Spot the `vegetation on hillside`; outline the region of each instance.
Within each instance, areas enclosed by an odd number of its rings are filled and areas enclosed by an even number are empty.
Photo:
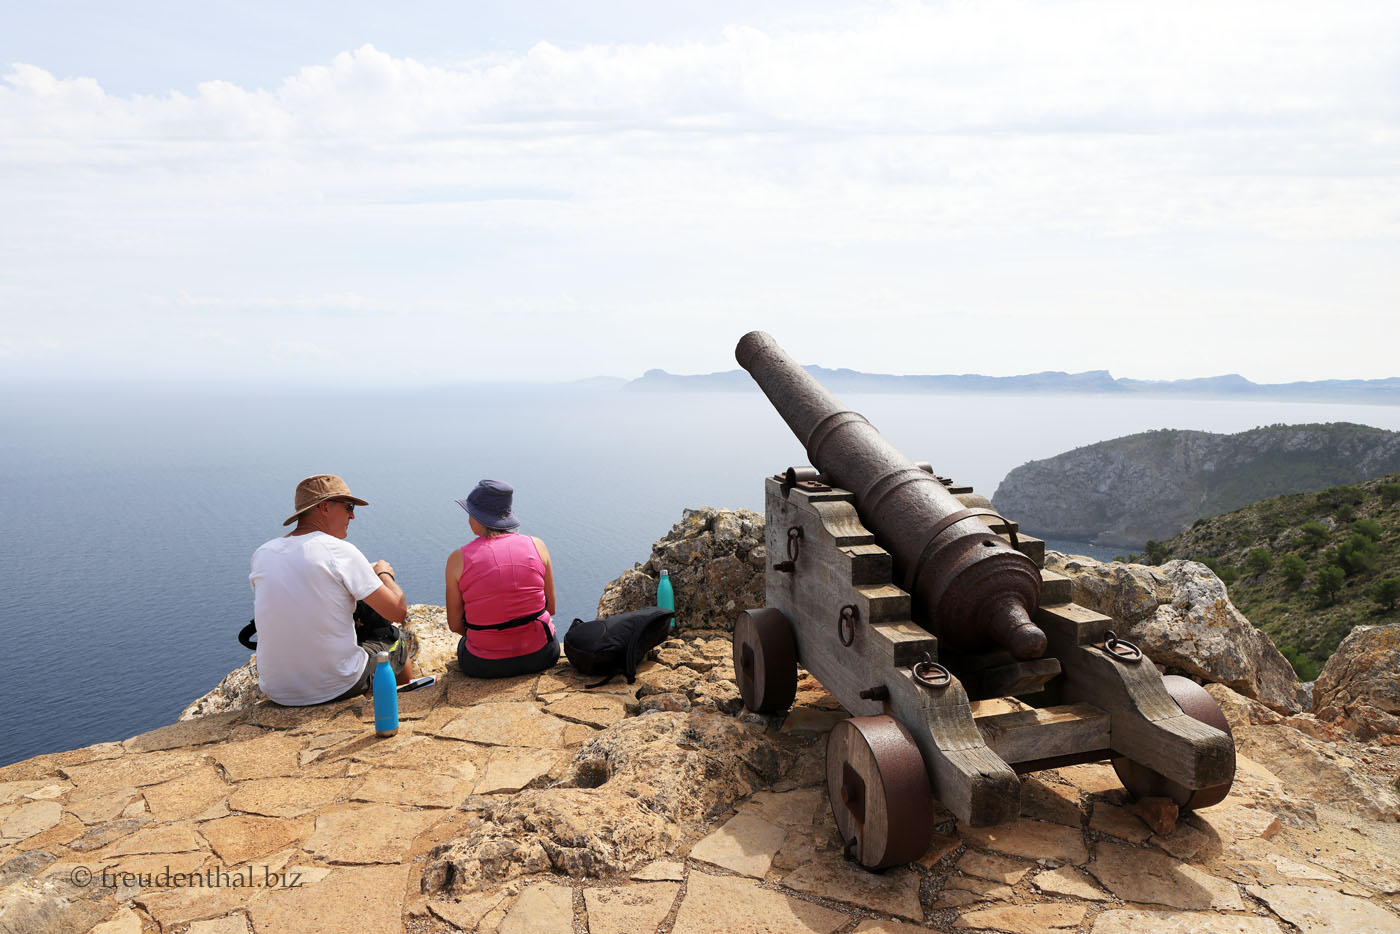
[[[1267,632],[1304,680],[1311,680],[1350,630],[1360,624],[1400,623],[1400,473],[1351,485],[1276,497],[1221,515],[1197,520],[1189,530],[1165,542],[1149,541],[1144,554],[1123,557],[1154,564],[1174,558],[1196,559],[1207,565],[1227,584],[1232,602],[1259,628]]]

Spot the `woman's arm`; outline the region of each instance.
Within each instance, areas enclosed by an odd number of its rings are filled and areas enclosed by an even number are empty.
[[[460,549],[454,549],[447,559],[445,571],[445,603],[447,624],[451,631],[460,635],[465,635],[464,606],[458,584],[462,571],[462,557]]]
[[[555,590],[551,559],[547,548],[540,538],[533,538],[536,547],[544,566],[544,591],[546,599],[546,610],[552,618],[556,611]]]

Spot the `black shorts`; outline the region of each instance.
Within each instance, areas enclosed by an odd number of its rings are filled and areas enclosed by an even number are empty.
[[[543,671],[556,664],[560,655],[560,641],[553,637],[540,649],[526,655],[494,659],[479,658],[469,651],[464,637],[459,640],[457,653],[460,670],[468,676],[478,678],[501,678]]]

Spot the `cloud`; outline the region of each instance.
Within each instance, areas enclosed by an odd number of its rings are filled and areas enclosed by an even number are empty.
[[[704,315],[830,324],[859,307],[862,321],[890,320],[936,344],[939,328],[977,317],[996,324],[1000,370],[1112,368],[1127,375],[1153,375],[1102,359],[1140,346],[1101,329],[1077,361],[1046,359],[1036,320],[1055,314],[1108,323],[1134,308],[1204,320],[1242,308],[1276,308],[1275,335],[1337,309],[1374,319],[1396,283],[1386,264],[1400,230],[1400,125],[1393,88],[1400,6],[1366,0],[1326,9],[1310,3],[984,2],[892,3],[788,33],[737,24],[692,42],[533,47],[433,65],[366,45],[302,68],[265,90],[211,80],[187,94],[112,96],[90,77],[58,78],[34,63],[9,65],[0,81],[0,312],[34,307],[46,325],[106,335],[102,310],[136,319],[147,336],[173,324],[187,333],[235,334],[239,320],[284,320],[309,347],[303,326],[318,317],[395,318],[391,343],[402,356],[444,345],[480,319],[529,320],[553,371],[582,377],[595,372],[576,360],[590,320],[669,334]],[[689,337],[646,365],[711,370]],[[1209,364],[1185,337],[1175,357],[1216,373],[1248,366]]]

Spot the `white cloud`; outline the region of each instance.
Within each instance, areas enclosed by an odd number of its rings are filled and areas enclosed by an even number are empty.
[[[362,45],[259,91],[211,80],[188,95],[114,97],[91,78],[57,78],[34,63],[10,65],[0,85],[0,313],[39,305],[43,320],[75,330],[112,308],[149,336],[176,325],[181,333],[235,334],[241,320],[327,316],[393,321],[396,352],[432,351],[480,318],[535,321],[542,352],[561,377],[597,372],[577,351],[592,318],[674,337],[698,317],[766,317],[780,326],[819,318],[834,330],[830,364],[882,318],[935,341],[952,316],[996,329],[999,352],[987,371],[1110,367],[1126,376],[1195,375],[1251,368],[1228,354],[1257,353],[1254,376],[1292,356],[1283,326],[1259,336],[1260,348],[1208,348],[1181,336],[1165,373],[1138,359],[1140,343],[1105,331],[1058,347],[1033,333],[1051,315],[1106,322],[1142,308],[1199,327],[1246,304],[1298,324],[1340,313],[1375,321],[1392,302],[1396,281],[1384,260],[1400,231],[1400,131],[1392,89],[1400,6],[1363,1],[1332,9],[1304,3],[986,2],[900,3],[811,32],[765,32],[740,24],[688,43],[552,46],[434,65]],[[606,371],[728,367],[727,352],[688,339],[659,341],[652,359]],[[1394,366],[1377,348],[1335,362],[1383,376]],[[882,368],[928,370],[927,355],[911,352]]]

